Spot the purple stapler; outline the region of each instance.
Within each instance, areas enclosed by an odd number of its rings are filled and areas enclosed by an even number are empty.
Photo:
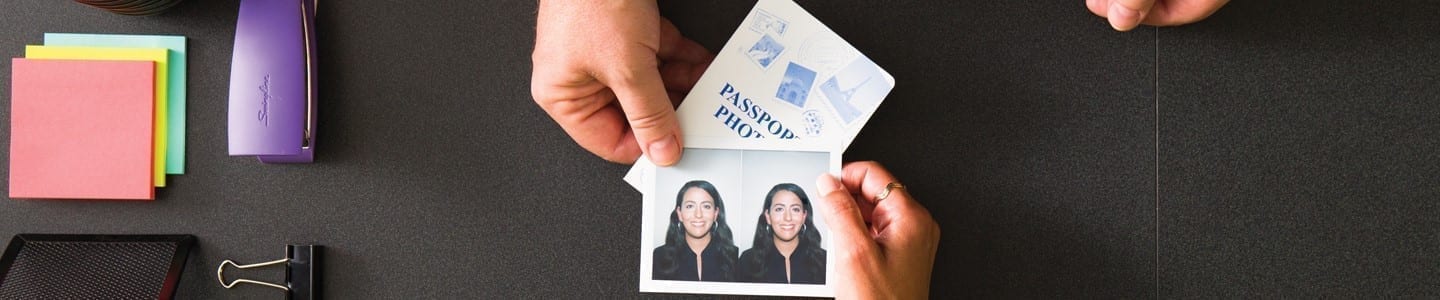
[[[263,163],[311,163],[314,159],[316,115],[316,44],[314,19],[317,0],[241,0],[232,61],[228,114],[228,147],[230,156],[257,156]]]

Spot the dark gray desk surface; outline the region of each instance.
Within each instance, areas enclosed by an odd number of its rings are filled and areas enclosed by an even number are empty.
[[[944,230],[931,291],[937,298],[1042,297],[1168,298],[1300,295],[1440,297],[1440,68],[1440,5],[1433,1],[1236,1],[1204,22],[1183,27],[1113,32],[1078,1],[803,2],[804,6],[892,73],[900,83],[846,155],[847,160],[880,160],[894,170],[938,219]],[[331,299],[516,297],[617,298],[672,296],[637,294],[640,195],[620,181],[626,167],[605,162],[578,148],[529,98],[529,77],[534,1],[333,1],[320,4],[321,96],[318,164],[282,167],[225,155],[225,102],[237,1],[190,1],[159,17],[124,17],[61,0],[7,1],[0,17],[0,54],[16,58],[44,32],[181,34],[190,37],[188,174],[172,177],[155,202],[0,201],[0,238],[20,233],[190,233],[200,238],[178,293],[186,299],[279,297],[277,290],[250,286],[227,291],[216,285],[212,271],[225,258],[253,262],[279,258],[286,242],[328,245],[324,285]],[[663,1],[662,10],[686,33],[712,49],[719,48],[748,10],[751,1]],[[5,84],[0,122],[8,145],[9,91]],[[240,272],[252,277],[279,279],[279,272]]]

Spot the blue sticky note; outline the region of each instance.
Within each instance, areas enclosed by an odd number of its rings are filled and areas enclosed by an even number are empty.
[[[183,174],[185,162],[186,102],[186,40],[185,36],[132,35],[56,33],[45,33],[44,44],[48,46],[126,47],[145,48],[164,48],[169,49],[168,65],[167,116],[168,125],[165,174]]]

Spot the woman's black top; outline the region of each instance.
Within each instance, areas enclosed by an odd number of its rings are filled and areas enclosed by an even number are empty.
[[[700,254],[703,265],[703,274],[698,271],[699,267],[696,263],[696,255],[687,245],[681,245],[677,247],[668,246],[660,246],[653,251],[652,278],[656,280],[705,281],[734,281],[731,272],[733,268],[725,263],[724,255],[712,241]],[[727,261],[734,261],[734,255]]]
[[[737,275],[739,281],[762,283],[821,284],[825,284],[826,253],[824,249],[816,247],[808,247],[803,245],[795,250],[790,259],[790,277],[787,282],[785,263],[785,257],[772,245],[768,251],[760,251],[753,248],[745,251],[740,258],[740,266]],[[754,265],[755,256],[760,256],[761,265]]]

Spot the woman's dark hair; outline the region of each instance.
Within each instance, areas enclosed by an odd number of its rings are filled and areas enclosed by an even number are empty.
[[[686,182],[680,189],[676,196],[675,207],[680,207],[683,203],[686,192],[692,188],[699,188],[705,191],[713,199],[717,213],[715,223],[710,232],[711,239],[710,244],[715,246],[720,252],[722,259],[720,265],[716,266],[726,278],[721,278],[717,281],[733,281],[733,270],[736,263],[738,248],[734,245],[732,233],[726,222],[725,206],[716,188],[710,182],[700,180]],[[679,262],[681,251],[690,251],[685,240],[686,236],[677,211],[672,208],[666,232],[665,244],[656,251],[654,259],[656,274],[651,275],[657,278],[674,278],[679,266]]]
[[[811,274],[824,274],[823,267],[825,263],[819,230],[814,225],[814,210],[811,203],[803,189],[794,183],[783,183],[775,186],[767,193],[762,209],[762,213],[758,218],[751,251],[759,251],[740,262],[746,266],[747,274],[738,274],[743,281],[755,282],[761,280],[769,267],[764,264],[764,259],[777,250],[774,244],[774,235],[766,219],[776,194],[781,191],[788,191],[796,195],[802,203],[806,216],[803,228],[798,236],[799,242],[795,252],[791,257],[806,257],[811,261],[800,261],[800,266],[811,269]],[[804,252],[811,255],[795,255]]]

